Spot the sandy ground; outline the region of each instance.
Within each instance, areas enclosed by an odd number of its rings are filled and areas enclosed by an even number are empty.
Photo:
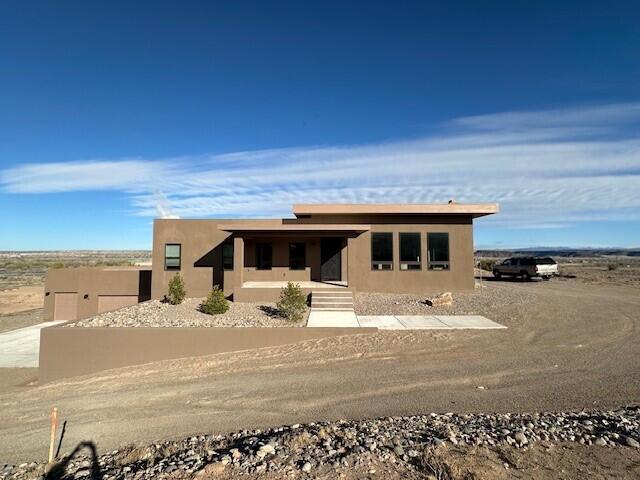
[[[37,286],[26,286],[5,290],[0,290],[0,315],[5,315],[33,309],[43,308],[44,288],[41,284]]]
[[[0,458],[11,463],[44,458],[47,450],[49,409],[56,405],[67,424],[61,452],[69,451],[81,440],[94,439],[100,452],[125,444],[178,438],[201,432],[220,432],[312,421],[442,412],[531,411],[615,407],[640,400],[640,292],[633,287],[586,284],[564,280],[547,282],[487,282],[485,289],[521,289],[531,300],[525,303],[497,305],[491,317],[510,327],[506,330],[438,332],[418,331],[384,332],[310,341],[281,347],[154,363],[35,387],[27,385],[31,374],[19,370],[0,373]]]

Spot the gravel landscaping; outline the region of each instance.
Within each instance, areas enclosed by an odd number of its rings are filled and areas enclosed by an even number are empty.
[[[302,322],[292,323],[279,316],[274,303],[251,303],[229,302],[229,309],[225,314],[211,315],[205,314],[199,311],[199,306],[202,302],[203,298],[190,298],[178,305],[173,305],[156,300],[146,302],[114,311],[105,313],[67,325],[65,327],[281,327],[304,326],[308,315],[307,311]]]
[[[472,292],[453,293],[453,304],[448,306],[430,306],[424,301],[431,297],[426,295],[373,293],[358,292],[354,296],[354,308],[357,315],[459,315],[463,314],[483,315],[493,320],[500,316],[500,309],[507,307],[511,309],[516,308],[523,308],[535,301],[535,294],[512,283],[506,285],[497,282],[485,281]]]
[[[99,456],[93,471],[90,458],[78,455],[67,464],[66,478],[83,478],[100,473],[104,479],[200,478],[229,478],[270,474],[270,478],[297,476],[312,477],[330,474],[327,478],[346,477],[355,470],[374,474],[381,464],[390,469],[416,473],[411,478],[420,478],[438,471],[447,472],[446,455],[433,456],[442,447],[456,448],[463,446],[524,450],[531,449],[540,441],[549,452],[554,443],[576,443],[594,448],[629,449],[627,456],[636,455],[640,446],[640,406],[631,406],[612,411],[589,411],[554,413],[510,414],[435,414],[405,417],[392,417],[355,421],[325,422],[286,426],[267,430],[245,430],[227,435],[206,435],[190,437],[180,441],[158,443],[141,447],[128,447]],[[40,478],[44,470],[44,464],[26,463],[17,466],[9,465],[0,466],[0,479],[17,479]],[[515,465],[509,463],[514,456],[502,449],[502,468],[508,470]],[[450,475],[436,478],[454,478]]]

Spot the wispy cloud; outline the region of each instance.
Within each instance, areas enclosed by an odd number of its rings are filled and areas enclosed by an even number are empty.
[[[501,203],[502,213],[489,221],[519,228],[530,226],[554,226],[597,220],[640,220],[640,111],[640,103],[620,104],[528,112],[507,112],[454,119],[442,126],[438,133],[424,138],[367,145],[329,146],[237,152],[220,155],[155,159],[118,159],[24,165],[5,170],[0,175],[1,188],[8,193],[39,193],[92,190],[115,190],[124,192],[130,198],[133,214],[148,216],[279,216],[289,214],[292,202],[444,202],[451,198],[464,202],[496,201]]]

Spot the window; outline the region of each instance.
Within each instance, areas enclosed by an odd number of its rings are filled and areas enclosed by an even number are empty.
[[[234,266],[234,246],[232,242],[226,242],[222,244],[222,248],[223,270],[233,270]]]
[[[165,244],[165,270],[180,270],[181,266],[181,244]]]
[[[421,248],[420,233],[400,233],[400,270],[417,270],[421,269]]]
[[[372,270],[393,270],[393,238],[391,232],[375,232],[371,234],[371,252]]]
[[[270,270],[272,267],[272,247],[271,243],[256,243],[256,268],[259,270]]]
[[[289,243],[289,268],[292,270],[304,270],[306,265],[306,243]]]
[[[429,270],[449,270],[450,266],[449,261],[449,233],[427,233],[428,249],[428,266]]]

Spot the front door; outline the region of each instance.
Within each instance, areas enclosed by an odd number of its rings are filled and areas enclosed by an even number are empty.
[[[343,242],[341,238],[328,238],[321,240],[321,281],[337,281],[341,280],[341,253]]]

